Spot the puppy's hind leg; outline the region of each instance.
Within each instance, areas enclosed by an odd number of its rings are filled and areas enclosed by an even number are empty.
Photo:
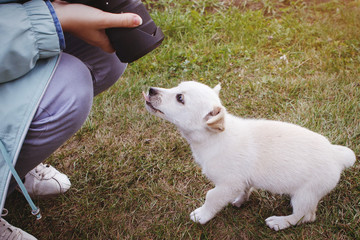
[[[318,203],[322,196],[317,193],[313,192],[309,190],[304,189],[296,192],[291,198],[291,202],[293,209],[293,214],[286,216],[273,216],[266,219],[266,224],[271,228],[277,231],[284,229],[288,227],[302,223],[315,221],[316,217],[316,211]]]
[[[214,217],[216,214],[218,212],[228,204],[232,202],[240,193],[241,191],[240,190],[236,190],[232,188],[224,186],[216,186],[216,187],[207,192],[205,203],[199,208],[193,211],[190,215],[191,220],[195,222],[199,222],[200,224],[204,224]]]
[[[249,200],[250,195],[253,190],[253,188],[249,187],[244,190],[246,191],[241,192],[241,194],[237,196],[237,197],[232,203],[232,205],[239,208],[242,204]]]

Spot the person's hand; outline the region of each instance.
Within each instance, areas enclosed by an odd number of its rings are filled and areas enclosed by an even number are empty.
[[[90,44],[101,48],[105,51],[110,53],[115,51],[112,46],[105,32],[105,28],[121,27],[125,27],[129,28],[136,27],[142,24],[142,20],[140,16],[132,13],[124,13],[118,14],[110,13],[88,6],[81,4],[73,4],[58,0],[55,0],[52,4],[64,32],[68,32],[80,38]]]

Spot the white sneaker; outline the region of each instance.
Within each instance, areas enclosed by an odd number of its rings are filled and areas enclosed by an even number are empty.
[[[45,198],[65,193],[69,189],[71,185],[69,178],[65,174],[61,173],[53,167],[47,164],[42,164],[42,163],[32,170],[25,176],[25,180],[24,185],[26,189],[31,197],[41,197]]]
[[[35,237],[27,233],[19,228],[17,228],[11,225],[6,221],[2,218],[0,218],[0,240],[37,240]]]

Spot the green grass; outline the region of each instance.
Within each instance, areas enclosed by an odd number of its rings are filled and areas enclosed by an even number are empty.
[[[147,1],[153,18],[162,29],[166,37],[162,45],[151,53],[130,65],[124,75],[113,87],[96,98],[91,114],[81,130],[62,147],[47,161],[69,176],[73,187],[64,195],[54,199],[36,200],[43,213],[43,219],[36,223],[22,195],[15,193],[7,200],[6,207],[9,211],[7,221],[42,239],[360,239],[360,188],[359,163],[344,172],[338,186],[319,203],[316,222],[289,228],[279,232],[272,231],[265,225],[265,219],[275,214],[289,214],[291,210],[288,197],[275,195],[260,190],[252,194],[249,201],[239,209],[228,206],[206,225],[195,224],[189,218],[190,212],[202,204],[206,193],[212,186],[193,161],[189,147],[173,125],[150,115],[145,110],[141,92],[151,86],[172,87],[184,80],[195,80],[214,86],[220,81],[222,85],[221,98],[228,111],[242,117],[275,119],[295,123],[325,135],[334,143],[348,146],[359,156],[360,148],[360,1],[287,1],[263,0],[236,1],[206,0],[155,0]],[[279,59],[285,55],[288,60]]]

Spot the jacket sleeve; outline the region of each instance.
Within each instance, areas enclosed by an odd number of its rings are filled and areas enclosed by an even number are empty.
[[[50,2],[39,0],[33,0],[22,3],[5,3],[0,0],[0,84],[9,81],[13,80],[28,73],[35,65],[39,59],[52,57],[59,54],[64,45],[63,33]]]

